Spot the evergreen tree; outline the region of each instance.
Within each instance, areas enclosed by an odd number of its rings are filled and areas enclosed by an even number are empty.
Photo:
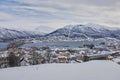
[[[17,56],[14,56],[16,55],[12,52],[11,52],[8,57],[8,62],[10,67],[18,66],[18,60]]]

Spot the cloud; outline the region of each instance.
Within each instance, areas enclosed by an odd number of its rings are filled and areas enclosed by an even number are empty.
[[[1,16],[0,20],[4,20],[0,23],[2,25],[9,23],[8,27],[11,24],[15,26],[28,26],[26,27],[35,26],[40,26],[38,25],[44,26],[48,26],[56,28],[56,27],[60,27],[68,24],[85,23],[96,23],[111,26],[116,26],[120,27],[120,11],[119,9],[120,5],[120,1],[118,0],[3,0],[5,1],[0,1],[0,15],[2,15],[2,18]]]
[[[0,12],[0,21],[6,21],[10,19],[11,17],[12,19],[12,16],[6,13],[2,12]]]

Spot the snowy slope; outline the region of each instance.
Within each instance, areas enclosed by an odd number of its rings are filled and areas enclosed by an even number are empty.
[[[53,32],[45,36],[51,37],[54,36],[63,36],[71,38],[77,38],[75,37],[82,38],[103,38],[108,37],[120,39],[120,29],[118,28],[112,28],[96,24],[88,24],[84,25],[68,25]]]
[[[43,33],[31,31],[20,30],[18,29],[19,30],[15,29],[1,28],[0,29],[0,39],[5,40],[9,39],[7,40],[12,39],[26,38],[30,38],[31,36],[31,38],[40,36],[45,35]]]
[[[11,68],[3,69],[0,70],[0,79],[3,80],[119,80],[120,78],[119,73],[120,75],[120,65],[117,64],[113,62],[109,61],[90,61],[90,62],[75,64],[46,64],[34,66],[20,67]]]

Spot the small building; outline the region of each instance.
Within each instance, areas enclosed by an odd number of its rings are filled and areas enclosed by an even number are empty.
[[[68,61],[67,57],[65,56],[58,56],[58,63],[67,63]]]

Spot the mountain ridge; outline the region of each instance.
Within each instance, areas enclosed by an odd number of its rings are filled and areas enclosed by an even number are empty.
[[[8,40],[19,39],[38,38],[44,37],[45,38],[53,38],[55,37],[59,39],[59,37],[65,37],[62,39],[67,38],[77,39],[75,38],[82,39],[87,39],[91,38],[95,39],[100,38],[104,38],[108,37],[113,38],[120,39],[120,28],[116,28],[108,27],[101,25],[96,24],[92,24],[88,23],[90,24],[84,24],[86,25],[81,24],[73,25],[67,25],[62,28],[57,29],[54,31],[50,33],[42,33],[38,30],[41,29],[41,28],[38,29],[38,27],[36,31],[36,29],[32,31],[30,30],[26,30],[22,29],[22,30],[4,28],[0,27],[0,41]]]
[[[12,29],[4,28],[0,27],[0,41],[7,41],[17,39],[21,39],[30,38],[34,38],[43,36],[45,34],[38,32],[40,33],[36,32],[29,31],[21,30]]]
[[[84,25],[78,24],[80,25],[68,25],[62,28],[58,29],[55,31],[51,33],[46,35],[48,37],[62,36],[72,38],[86,38],[84,39],[89,38],[103,38],[108,37],[120,39],[120,28],[113,28],[100,25],[94,24],[88,24]]]

